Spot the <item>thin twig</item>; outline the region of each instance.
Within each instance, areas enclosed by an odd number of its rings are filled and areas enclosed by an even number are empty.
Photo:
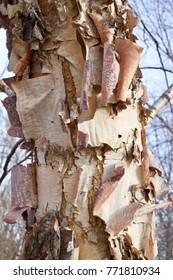
[[[8,166],[12,157],[14,154],[19,145],[23,142],[24,142],[24,139],[20,139],[20,140],[16,142],[9,154],[7,156],[3,169],[3,173],[1,177],[0,178],[0,185],[8,173]]]
[[[173,74],[173,71],[171,70],[160,67],[148,66],[144,67],[140,67],[141,70],[150,69],[156,70],[160,70],[168,72]]]
[[[31,156],[32,156],[33,153],[31,151],[27,156],[16,164],[17,165],[19,165],[25,161]],[[7,175],[12,169],[11,167],[7,172]]]
[[[155,43],[156,47],[157,48],[158,48],[172,60],[172,56],[171,56],[166,52],[165,51],[161,46],[159,43],[147,27],[142,19],[141,18],[140,22],[142,25],[144,29],[144,31],[146,31],[153,41]],[[138,15],[134,8],[129,4],[128,3],[129,8],[133,10],[136,15],[138,16]]]
[[[164,74],[167,87],[169,87],[169,84],[167,75],[165,70],[164,69],[164,65],[161,54],[159,48],[159,46],[158,41],[156,45],[156,46],[159,58],[161,65],[163,69]]]
[[[156,117],[165,125],[163,126],[169,130],[169,133],[170,131],[172,135],[173,133],[173,128],[168,125],[168,124],[160,115],[156,114]]]

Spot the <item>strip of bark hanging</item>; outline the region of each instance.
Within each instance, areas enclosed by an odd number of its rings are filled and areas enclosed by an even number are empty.
[[[17,76],[22,76],[26,67],[27,67],[31,58],[32,53],[30,50],[30,43],[26,41],[24,41],[17,36],[17,37],[14,38],[12,45],[13,47],[10,56],[8,68],[8,71],[13,71],[16,75]]]
[[[119,232],[126,227],[131,223],[137,210],[142,207],[140,202],[133,202],[123,209],[122,209],[118,212],[115,213],[110,219],[107,224],[106,231],[110,233],[109,234],[113,236],[113,237],[118,235]]]
[[[114,28],[110,26],[110,21],[105,20],[105,15],[102,14],[102,15],[93,10],[91,11],[93,12],[88,12],[93,21],[100,36],[101,42],[102,42],[102,46],[104,46],[104,43],[107,42],[112,42],[114,32]]]
[[[36,191],[35,170],[35,165],[33,164],[28,164],[27,167],[21,165],[17,165],[12,168],[11,175],[11,206],[12,210],[4,217],[4,221],[8,223],[15,223],[17,219],[22,213],[30,208],[37,208],[37,195]]]
[[[147,204],[137,210],[135,214],[136,217],[140,216],[153,212],[155,210],[157,210],[167,206],[173,203],[173,197],[171,196],[162,202],[158,204]]]
[[[85,63],[84,67],[82,83],[82,89],[80,101],[80,109],[83,110],[87,111],[88,110],[88,106],[87,95],[90,90],[90,86],[89,71],[89,63],[88,59]]]
[[[135,12],[132,10],[127,10],[126,23],[126,25],[127,29],[132,30],[140,21],[141,20],[139,16],[136,16]]]
[[[140,58],[140,55],[143,49],[143,48],[139,46],[131,41],[127,39],[115,39],[115,49],[119,55],[120,59],[119,64],[120,62],[120,71],[118,83],[116,93],[116,101],[124,101],[125,103],[127,96],[127,92],[130,85],[132,81],[132,79],[138,66]]]
[[[96,198],[94,207],[94,211],[97,211],[100,207],[106,200],[114,190],[115,189],[117,185],[119,180],[121,179],[124,174],[125,170],[124,170],[123,166],[119,166],[117,167],[113,166],[113,168],[112,166],[106,175],[108,176],[104,179],[104,180],[98,193]]]
[[[10,136],[15,137],[24,138],[23,130],[22,129],[22,125],[20,120],[19,115],[16,109],[16,97],[13,93],[13,95],[6,97],[2,102],[7,111],[9,120],[11,125],[11,126],[7,131]]]
[[[117,60],[117,55],[115,51],[115,45],[107,42],[104,45],[104,54],[103,61],[102,80],[102,89],[101,87],[102,95],[102,104],[103,106],[107,106],[107,104],[109,101],[111,96],[112,96],[117,84],[120,70],[120,68],[119,64]]]

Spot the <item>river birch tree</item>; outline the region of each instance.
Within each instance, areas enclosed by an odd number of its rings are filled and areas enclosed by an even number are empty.
[[[49,0],[19,1],[1,1],[0,7],[1,15],[1,25],[7,29],[7,44],[9,52],[9,71],[13,71],[16,76],[3,80],[11,90],[8,96],[3,102],[8,112],[11,126],[7,132],[12,136],[24,139],[20,147],[32,152],[32,161],[26,165],[15,165],[11,173],[11,209],[4,219],[13,224],[21,213],[26,221],[26,231],[22,259],[67,259],[71,260],[138,259],[153,259],[157,252],[156,240],[155,209],[173,202],[171,198],[157,205],[154,200],[163,198],[168,192],[168,188],[162,176],[162,172],[148,148],[146,141],[145,128],[149,120],[151,112],[145,106],[147,99],[147,91],[141,80],[141,73],[138,66],[142,49],[136,42],[137,38],[132,32],[139,19],[127,6],[127,0]]]

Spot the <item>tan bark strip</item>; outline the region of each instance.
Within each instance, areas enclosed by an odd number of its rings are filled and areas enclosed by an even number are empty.
[[[132,79],[138,66],[140,58],[140,55],[143,49],[142,47],[141,47],[129,40],[121,39],[115,39],[115,49],[119,55],[120,57],[120,62],[119,60],[120,66],[120,70],[118,83],[117,87],[116,100],[119,101],[126,101],[128,89],[132,81]]]

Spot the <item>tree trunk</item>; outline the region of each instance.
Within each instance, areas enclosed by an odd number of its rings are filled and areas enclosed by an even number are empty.
[[[131,33],[138,20],[127,7],[126,1],[96,0],[81,0],[41,1],[14,1],[13,5],[0,4],[4,6],[4,17],[8,18],[8,45],[10,56],[9,69],[15,73],[14,81],[5,80],[13,89],[13,99],[17,99],[16,103],[17,113],[10,95],[7,101],[12,104],[15,114],[12,118],[11,135],[25,137],[24,147],[33,151],[33,162],[25,166],[15,166],[12,171],[12,209],[5,219],[9,222],[14,222],[19,214],[23,213],[27,221],[27,231],[22,255],[23,259],[128,259],[152,259],[156,254],[156,236],[154,212],[156,207],[154,198],[161,198],[168,190],[161,176],[161,171],[148,150],[146,143],[145,129],[150,113],[144,106],[146,99],[146,91],[141,82],[141,75],[138,65],[142,48],[135,43],[136,37]],[[18,113],[20,118],[15,122]]]

